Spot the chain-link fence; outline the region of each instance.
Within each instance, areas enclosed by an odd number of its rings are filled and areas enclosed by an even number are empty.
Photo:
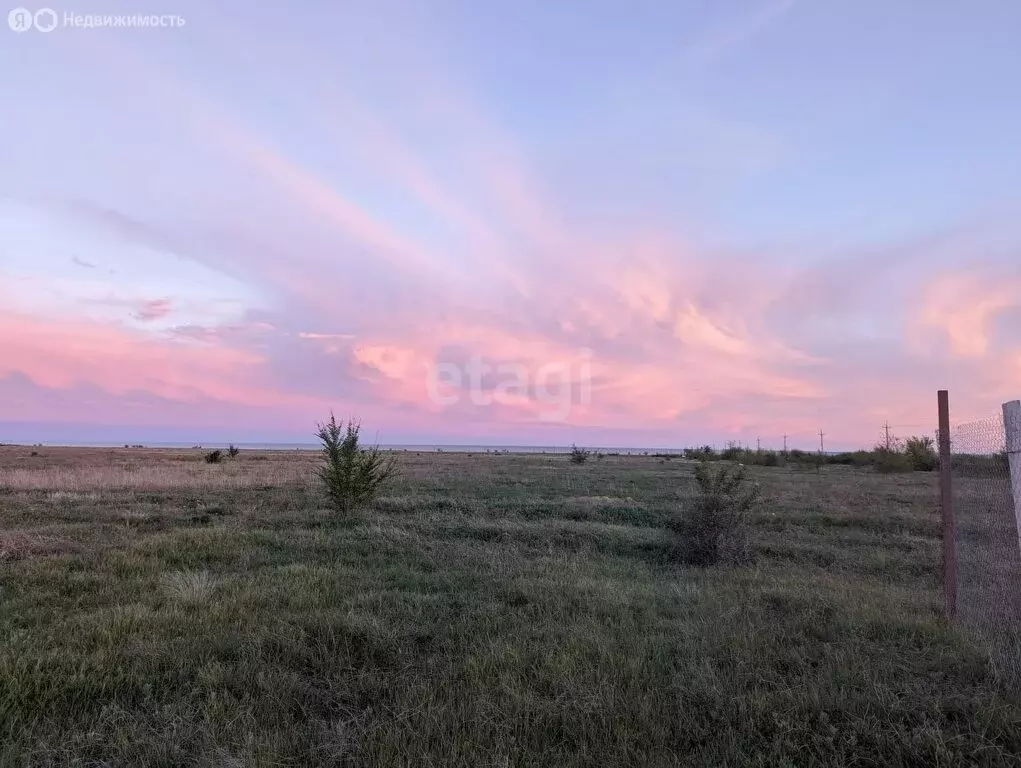
[[[1002,675],[1021,682],[1021,557],[1004,418],[998,416],[990,419],[955,426],[951,430],[953,504],[956,520],[957,590],[957,614],[964,628],[989,648],[992,660]]]

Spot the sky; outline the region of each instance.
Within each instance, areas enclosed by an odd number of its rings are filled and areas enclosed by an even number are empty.
[[[355,417],[382,443],[674,446],[734,441],[809,448],[849,448],[875,444],[888,421],[897,435],[932,434],[937,389],[949,389],[955,422],[990,418],[1021,393],[1021,7],[1015,0],[712,0],[486,0],[247,2],[90,2],[51,7],[60,23],[52,31],[0,29],[0,441],[306,441],[329,413]],[[164,26],[67,24],[71,18],[165,16]]]

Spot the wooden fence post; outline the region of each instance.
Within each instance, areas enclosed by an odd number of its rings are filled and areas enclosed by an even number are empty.
[[[1006,448],[1013,493],[1015,516],[1019,539],[1019,546],[1021,546],[1021,401],[1017,400],[1003,404],[1003,413],[1006,441]]]
[[[940,475],[942,529],[943,543],[943,583],[946,612],[949,617],[954,617],[956,613],[957,593],[956,550],[956,529],[953,504],[950,429],[948,390],[939,390],[938,395]]]

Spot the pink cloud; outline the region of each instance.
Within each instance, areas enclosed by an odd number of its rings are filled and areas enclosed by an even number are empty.
[[[222,346],[183,344],[127,330],[117,326],[64,319],[47,319],[0,311],[0,346],[6,352],[0,360],[0,375],[23,374],[41,386],[53,389],[67,389],[86,382],[112,394],[121,395],[136,391],[149,392],[161,397],[185,401],[210,398],[252,406],[299,402],[303,399],[253,384],[265,361],[255,354]]]
[[[163,319],[171,313],[173,308],[172,302],[168,299],[155,299],[143,302],[134,315],[136,319],[145,322]]]
[[[988,355],[993,344],[992,327],[996,318],[1008,309],[1021,308],[1021,279],[966,270],[942,273],[931,280],[924,287],[921,303],[912,330],[919,343],[932,332],[945,339],[953,355],[965,358],[981,358]]]

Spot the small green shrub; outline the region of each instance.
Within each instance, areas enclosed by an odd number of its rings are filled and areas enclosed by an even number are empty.
[[[236,458],[240,454],[240,449],[231,443],[228,448],[227,452],[228,456],[232,459]]]
[[[591,452],[586,449],[577,447],[576,445],[572,444],[572,449],[570,455],[570,462],[576,464],[584,464],[590,456]]]
[[[209,464],[218,464],[222,462],[223,458],[223,451],[219,449],[216,449],[204,455],[204,461]]]
[[[691,563],[702,566],[710,566],[723,563],[737,564],[749,561],[751,557],[747,534],[747,516],[759,499],[759,488],[754,485],[749,487],[744,467],[740,465],[715,465],[703,460],[695,469],[695,478],[699,492],[692,515],[677,526],[688,538],[687,558]]]
[[[362,448],[359,444],[360,423],[352,419],[338,425],[332,413],[329,421],[318,425],[317,436],[322,443],[323,464],[317,473],[324,486],[332,507],[343,517],[347,517],[376,498],[382,488],[400,473],[396,454],[383,452],[376,446]]]

